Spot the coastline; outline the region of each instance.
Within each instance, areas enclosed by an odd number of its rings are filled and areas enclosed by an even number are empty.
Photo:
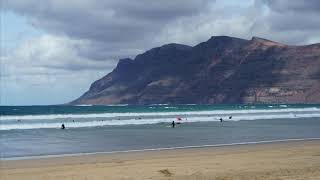
[[[12,160],[1,160],[0,171],[1,175],[4,180],[18,179],[107,179],[194,179],[268,179],[272,178],[285,179],[315,179],[320,178],[320,139],[307,140],[298,140],[271,142],[227,145],[200,147],[189,147],[170,149],[151,150],[124,152],[85,154],[72,156],[51,157],[36,159]]]
[[[263,141],[243,142],[236,143],[220,144],[216,144],[194,145],[187,146],[169,147],[156,148],[148,149],[137,149],[118,151],[110,151],[94,152],[82,153],[60,154],[43,155],[33,156],[12,157],[4,158],[0,158],[0,161],[12,161],[27,160],[48,159],[52,158],[73,157],[83,156],[100,155],[104,155],[122,153],[146,152],[151,151],[158,151],[175,150],[192,149],[197,148],[195,149],[206,148],[210,148],[234,146],[245,145],[267,144],[276,143],[282,143],[300,141],[307,141],[320,140],[320,138],[296,138],[292,139],[288,139],[268,140]]]

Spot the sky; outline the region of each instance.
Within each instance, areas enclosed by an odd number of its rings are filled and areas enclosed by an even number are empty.
[[[250,39],[255,36],[291,45],[304,45],[320,42],[320,0],[314,0],[175,0],[67,0],[0,0],[1,5],[0,48],[0,105],[45,105],[66,103],[78,97],[88,90],[91,83],[112,71],[119,59],[128,57],[132,58],[148,49],[170,43],[180,43],[193,46],[208,39],[212,36],[226,35],[246,39]]]

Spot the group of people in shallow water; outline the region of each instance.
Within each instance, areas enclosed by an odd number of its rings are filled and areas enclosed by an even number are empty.
[[[61,129],[65,129],[66,128],[64,124],[64,122],[61,126]],[[72,120],[72,122],[75,122],[75,120]]]
[[[172,128],[175,128],[176,122],[175,124],[175,120],[174,122],[173,120],[171,124]],[[224,121],[223,118],[218,119],[221,121],[219,122],[223,122]],[[232,116],[229,116],[229,120],[233,119],[232,118]],[[177,123],[177,124],[181,124],[179,123]]]
[[[173,129],[174,127],[175,129],[175,125],[176,125],[175,121],[172,121],[171,125]],[[65,129],[66,128],[64,124],[62,124],[61,127],[61,129]],[[221,121],[219,122],[223,122],[224,121],[223,118],[218,119]],[[232,119],[232,116],[229,116],[229,120]],[[178,118],[179,119],[181,120],[182,119]],[[73,122],[75,122],[74,119]],[[179,123],[178,123],[176,124],[181,124]]]
[[[218,119],[221,121],[219,122],[223,122],[224,121],[223,118]],[[229,116],[229,120],[233,119],[232,118],[232,116]]]

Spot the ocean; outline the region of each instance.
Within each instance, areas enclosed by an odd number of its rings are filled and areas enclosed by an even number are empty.
[[[178,148],[200,146],[215,146],[242,143],[250,143],[274,141],[293,139],[305,139],[320,138],[320,104],[302,105],[283,104],[279,105],[192,105],[178,105],[156,104],[141,106],[126,105],[108,106],[93,106],[89,105],[77,106],[0,106],[0,151],[1,159],[17,159],[54,156],[61,156],[73,154],[93,153],[144,150],[149,149]],[[175,128],[170,127],[173,120],[176,124]],[[61,130],[62,123],[66,128]]]

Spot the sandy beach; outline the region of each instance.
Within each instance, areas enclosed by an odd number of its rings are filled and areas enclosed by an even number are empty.
[[[38,159],[1,161],[0,176],[2,180],[49,180],[58,179],[62,180],[66,179],[79,180],[93,180],[142,179],[212,179],[222,180],[233,179],[275,179],[279,180],[288,179],[320,179],[320,140],[311,140],[307,141],[302,141],[273,143],[250,145],[239,145],[223,147],[199,148],[172,150],[154,151],[123,153],[74,156]]]

